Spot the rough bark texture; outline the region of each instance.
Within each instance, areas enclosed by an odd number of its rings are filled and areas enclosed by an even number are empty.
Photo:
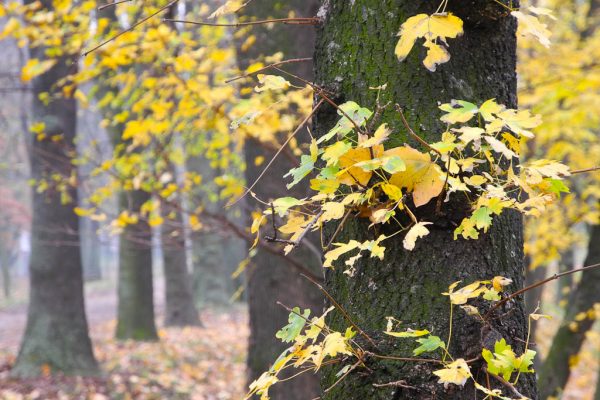
[[[165,302],[166,306],[165,315],[165,326],[191,326],[200,325],[200,320],[194,302],[191,277],[188,270],[186,254],[186,242],[183,228],[184,224],[183,217],[180,211],[181,207],[176,207],[163,204],[162,209],[164,222],[161,227],[161,237],[165,285]],[[173,202],[180,203],[180,199],[178,196]],[[174,218],[169,218],[169,215],[174,213]],[[175,174],[174,168],[171,173]]]
[[[279,301],[288,305],[311,309],[316,312],[320,312],[323,305],[322,297],[316,288],[294,270],[268,253],[259,250],[247,272],[247,291],[251,330],[248,359],[249,381],[254,380],[262,373],[268,370],[277,357],[287,346],[275,338],[275,332],[287,323],[288,312],[275,303]],[[310,57],[314,47],[314,30],[311,26],[301,27],[279,25],[270,30],[264,27],[257,27],[250,32],[257,37],[256,43],[247,51],[238,51],[239,63],[242,68],[246,67],[251,60],[262,55],[271,55],[277,52],[284,52],[284,59],[304,57]],[[243,10],[244,15],[262,19],[270,17],[286,17],[291,10],[298,16],[315,16],[319,1],[313,0],[272,1],[268,0],[256,0]],[[308,187],[302,184],[290,191],[286,190],[283,175],[293,166],[283,155],[270,169],[255,189],[261,199],[267,200],[284,196],[306,197]],[[272,398],[278,400],[303,400],[315,398],[320,393],[318,378],[313,374],[304,374],[297,378],[275,387],[271,394]],[[274,153],[251,141],[246,141],[245,158],[247,163],[246,178],[248,185],[255,181],[264,166],[256,167],[254,161],[257,156],[264,156],[266,160],[270,160]],[[320,257],[304,247],[295,251],[292,256],[306,266],[320,273]],[[297,74],[306,79],[311,80],[313,75],[311,63],[288,65],[284,69]],[[307,132],[301,132],[297,138],[301,141],[307,140]],[[318,246],[319,242],[318,238],[308,238]]]
[[[545,399],[551,396],[556,396],[564,387],[570,376],[569,358],[578,354],[585,339],[587,333],[593,324],[594,320],[586,319],[577,323],[578,327],[576,331],[570,329],[569,324],[574,321],[577,314],[588,311],[596,303],[600,302],[600,292],[597,287],[600,280],[600,269],[593,269],[583,273],[580,282],[571,294],[563,322],[553,340],[552,345],[540,371],[539,378],[540,398]],[[595,225],[592,230],[586,259],[584,265],[590,265],[600,263],[600,225]]]
[[[71,201],[68,205],[61,203],[61,193],[52,188],[42,193],[32,190],[32,240],[30,266],[30,289],[27,325],[15,366],[12,372],[15,376],[24,377],[42,375],[42,366],[48,366],[50,371],[74,375],[96,375],[99,371],[93,353],[85,314],[81,258],[79,243],[79,220],[72,210],[77,203],[77,189],[69,186],[66,190]],[[56,93],[55,83],[72,73],[78,57],[64,56],[50,70],[34,79],[32,83],[32,122],[43,122],[48,139],[32,141],[30,156],[31,174],[34,179],[45,179],[49,173],[58,173],[67,178],[76,172],[71,162],[76,130],[76,103],[74,99],[51,95],[49,104],[45,105],[39,100],[39,94],[47,92]],[[45,59],[44,48],[34,48],[30,53],[32,58]],[[42,10],[51,8],[52,1],[42,1]],[[54,135],[61,135],[63,140],[57,143],[49,139]]]
[[[127,226],[121,234],[119,244],[118,300],[117,326],[116,333],[116,339],[151,340],[158,340],[154,314],[152,256],[151,240],[152,233],[147,221],[140,220],[137,224]],[[119,211],[127,210],[137,213],[143,204],[150,199],[149,193],[138,190],[119,194]]]
[[[394,51],[400,26],[408,17],[424,12],[432,14],[438,3],[403,0],[334,0],[325,3],[320,13],[324,20],[318,33],[315,57],[317,83],[334,92],[337,104],[352,100],[374,109],[376,92],[368,89],[388,83],[388,89],[382,93],[382,105],[389,101],[400,104],[405,110],[409,123],[419,135],[429,141],[438,139],[444,130],[440,120],[439,102],[461,99],[476,103],[492,98],[510,107],[516,107],[516,21],[491,1],[450,1],[447,9],[464,19],[464,37],[449,41],[452,59],[432,74],[423,67],[424,52],[419,41],[407,59],[401,63],[395,58]],[[441,295],[451,283],[460,280],[468,282],[500,275],[513,279],[512,291],[523,286],[522,220],[518,214],[507,212],[495,220],[490,231],[478,240],[453,240],[453,229],[466,213],[467,201],[461,200],[444,206],[447,214],[435,217],[432,204],[417,209],[419,219],[432,222],[430,235],[419,241],[414,251],[408,252],[402,249],[402,236],[387,242],[385,260],[366,258],[356,264],[357,273],[352,279],[345,275],[342,261],[337,268],[327,274],[327,284],[332,294],[348,311],[356,323],[377,339],[379,349],[370,349],[380,354],[410,356],[415,345],[409,340],[391,339],[380,334],[386,327],[386,316],[395,316],[407,328],[426,328],[443,338],[448,336],[449,304],[447,297]],[[352,374],[325,394],[324,399],[469,399],[485,397],[475,393],[472,385],[444,388],[431,373],[435,365],[387,361],[381,362],[370,359],[367,364],[373,371],[365,369]],[[502,335],[520,355],[526,335],[526,321],[522,300],[510,304],[510,313],[494,321],[492,329],[483,329],[480,323],[456,308],[450,352],[456,357],[471,358],[480,354],[483,342],[493,342]],[[349,219],[336,241],[373,239],[379,234],[367,229],[368,223]],[[393,107],[383,114],[383,122],[389,123],[395,133],[389,147],[407,142],[404,127]],[[315,130],[319,136],[328,131],[338,117],[335,109],[326,106],[317,114]],[[519,381],[519,390],[532,398],[536,397],[534,376],[528,373]],[[340,367],[324,369],[322,384],[325,389],[337,380],[335,375]],[[372,385],[400,380],[420,389],[414,390],[390,386],[377,388]],[[337,315],[330,320],[335,328],[343,329],[348,324]],[[479,362],[471,365],[475,376],[482,377]]]

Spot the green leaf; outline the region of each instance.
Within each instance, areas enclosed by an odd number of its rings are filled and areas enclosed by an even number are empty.
[[[426,338],[417,339],[417,342],[422,345],[413,350],[413,355],[417,356],[425,352],[431,352],[436,350],[440,348],[445,348],[445,343],[437,336],[430,335]]]
[[[273,206],[277,214],[281,217],[285,216],[288,210],[293,207],[305,204],[305,201],[296,199],[292,197],[282,197],[284,198],[279,198],[273,201]]]
[[[478,107],[474,104],[465,101],[459,100],[454,100],[450,103],[447,103],[440,106],[439,108],[447,113],[441,117],[441,121],[450,124],[461,123],[465,123],[472,119],[478,111]]]
[[[292,183],[287,184],[287,188],[289,189],[294,186],[298,183],[305,177],[313,171],[314,167],[314,163],[310,155],[301,155],[301,164],[300,166],[289,171],[284,177],[292,177],[293,179]]]
[[[368,109],[360,106],[357,103],[350,101],[339,106],[338,114],[342,116],[342,117],[332,129],[326,134],[321,137],[317,142],[319,144],[327,141],[337,135],[344,137],[356,127],[352,122],[353,120],[358,126],[362,127],[371,116],[373,112]],[[352,119],[352,121],[347,118],[341,111],[343,111],[346,115]]]
[[[485,207],[479,207],[473,214],[471,218],[475,225],[479,229],[483,229],[485,232],[491,226],[492,220],[491,216],[492,212],[489,208]]]
[[[308,318],[310,314],[310,310],[306,308],[302,314],[301,313],[299,307],[295,307],[289,315],[288,320],[289,324],[285,326],[279,331],[276,333],[276,337],[285,342],[293,342],[300,333],[304,327]],[[298,315],[300,314],[303,316]]]

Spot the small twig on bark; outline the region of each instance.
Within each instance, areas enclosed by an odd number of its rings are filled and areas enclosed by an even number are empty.
[[[325,253],[329,250],[337,236],[340,232],[344,225],[352,210],[350,209],[349,209],[344,216],[338,225],[327,245],[324,250]]]
[[[419,358],[405,357],[401,357],[381,355],[374,353],[366,351],[365,354],[373,357],[382,359],[399,361],[408,362],[415,362],[430,363],[443,364],[441,360],[429,359]]]
[[[367,339],[375,348],[379,348],[378,347],[370,336],[359,327],[356,324],[352,319],[348,313],[329,293],[322,285],[310,277],[305,275],[302,275],[312,283],[319,288],[320,291],[331,301],[332,305],[340,311],[344,317],[360,335]]]
[[[379,384],[375,383],[371,385],[378,388],[387,387],[398,387],[415,390],[420,390],[420,389],[414,386],[407,385],[406,381],[402,380],[391,382]]]
[[[355,369],[362,363],[362,360],[359,360],[354,364],[337,380],[331,386],[324,390],[324,394],[328,392],[336,386],[342,381]]]
[[[274,237],[266,236],[265,240],[269,242],[273,242],[289,244],[293,245],[294,247],[298,247],[301,243],[307,234],[322,215],[323,215],[324,211],[321,211],[317,214],[313,218],[305,228],[301,234],[296,240],[292,241],[293,240],[278,239],[276,231],[275,230]],[[273,229],[276,229],[273,222]],[[274,215],[273,216],[274,221]]]
[[[396,104],[396,109],[399,113],[401,117],[403,123],[409,134],[418,141],[418,142],[429,150],[434,152],[440,156],[442,156],[441,152],[438,150],[434,148],[428,143],[415,133],[408,123],[405,117],[402,109],[400,105]]]

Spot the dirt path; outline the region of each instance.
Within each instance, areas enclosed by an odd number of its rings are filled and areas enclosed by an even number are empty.
[[[92,337],[94,339],[96,328],[105,323],[115,320],[117,305],[116,288],[106,286],[103,287],[86,288],[85,298],[86,304],[86,311]],[[0,309],[0,350],[12,352],[17,352],[26,323],[27,315],[27,304],[20,304]],[[164,294],[162,282],[158,281],[156,285],[154,298],[156,314],[161,316],[164,305]]]

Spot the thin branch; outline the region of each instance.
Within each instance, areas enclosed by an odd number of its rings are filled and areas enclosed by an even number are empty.
[[[293,245],[295,247],[299,246],[307,234],[312,228],[318,220],[324,213],[322,209],[318,214],[314,216],[312,220],[309,223],[304,229],[300,236],[294,241],[290,240],[280,239],[277,238],[277,232],[274,225],[274,237],[266,236],[265,239],[269,242],[273,242],[289,244]],[[273,211],[273,221],[275,216]]]
[[[587,169],[576,170],[570,171],[571,175],[580,174],[585,173],[598,171],[600,170],[600,166],[596,166],[596,167],[587,168]]]
[[[342,381],[355,369],[362,363],[362,360],[359,360],[349,368],[339,379],[326,389],[325,388],[324,393],[328,392],[336,386]]]
[[[308,122],[316,112],[323,103],[322,99],[313,109],[309,114],[299,125],[296,129],[287,139],[282,145],[261,173],[252,184],[239,198],[232,203],[227,204],[225,207],[227,208],[232,206],[236,204],[243,199],[246,195],[252,191],[252,190],[260,180],[266,173],[271,166],[279,155],[291,140]]]
[[[91,49],[83,53],[82,56],[85,57],[91,53],[97,50],[107,44],[115,40],[119,37],[128,32],[132,31],[139,26],[164,11],[176,4],[180,0],[173,0],[155,12],[146,17],[132,25],[131,27],[120,32],[116,34],[110,38],[102,42]]]
[[[419,143],[428,149],[434,152],[440,156],[442,156],[441,152],[438,150],[434,148],[428,143],[415,133],[408,123],[405,117],[402,109],[400,105],[396,104],[396,109],[399,113],[401,117],[403,123],[405,127],[411,136],[416,139]]]
[[[503,299],[497,303],[488,311],[484,317],[485,320],[487,320],[493,311],[500,307],[502,305],[519,295],[543,285],[549,282],[574,273],[581,272],[588,270],[594,269],[600,267],[600,263],[587,266],[577,269],[570,270],[562,273],[556,274],[550,277],[530,285],[524,288],[517,291]]]
[[[225,83],[230,83],[234,81],[249,77],[260,73],[272,68],[291,63],[302,62],[307,62],[312,61],[312,58],[297,58],[285,60],[275,63],[268,65],[256,71],[231,78],[225,81]]]
[[[257,21],[234,23],[214,23],[202,21],[191,21],[185,20],[167,19],[163,19],[165,22],[182,23],[201,26],[226,27],[236,27],[234,28],[249,26],[273,23],[280,23],[292,25],[315,25],[320,21],[316,18],[311,17],[309,18],[290,18],[270,19]]]
[[[412,362],[434,363],[438,364],[442,364],[441,360],[417,358],[389,356],[376,354],[371,352],[366,352],[364,353],[368,355],[376,358],[383,359],[399,361]]]
[[[98,7],[97,8],[98,11],[101,11],[107,8],[118,5],[124,3],[132,1],[130,0],[120,0],[118,1],[113,1],[115,2],[105,4]]]
[[[498,375],[495,374],[490,372],[486,367],[483,367],[483,370],[490,376],[507,388],[513,392],[513,394],[521,398],[528,398],[522,394],[517,390],[515,386]]]
[[[418,388],[413,386],[407,385],[406,381],[402,380],[398,380],[400,381],[396,381],[387,383],[384,383],[380,384],[374,383],[371,385],[378,388],[387,387],[399,387],[407,389],[418,390],[420,390]]]
[[[338,225],[330,240],[324,250],[326,252],[329,250],[337,236],[340,232],[344,225],[352,210],[350,209],[349,209],[344,216]]]
[[[303,276],[318,287],[321,292],[324,293],[334,306],[336,308],[341,312],[344,317],[360,335],[364,337],[376,348],[378,347],[370,336],[354,323],[354,322],[348,313],[329,293],[322,285],[310,277],[305,275]]]

